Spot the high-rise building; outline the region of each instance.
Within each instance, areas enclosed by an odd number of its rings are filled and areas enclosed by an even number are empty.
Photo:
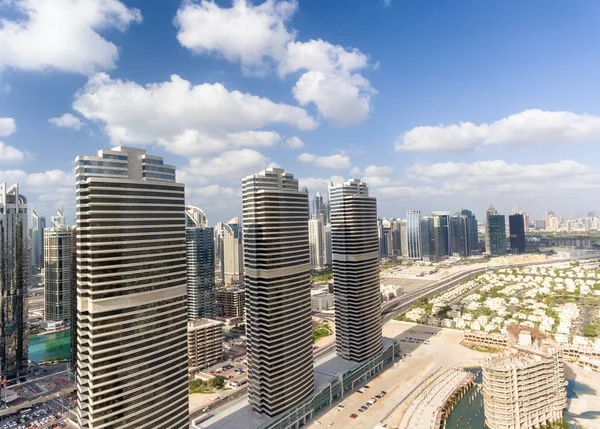
[[[450,234],[451,240],[450,247],[452,256],[457,257],[466,257],[469,255],[468,250],[468,219],[458,213],[456,213],[450,217]]]
[[[324,245],[325,243],[323,235],[324,230],[322,220],[321,218],[313,218],[308,221],[309,232],[310,267],[314,270],[320,270],[325,267],[324,254]]]
[[[393,255],[392,238],[392,225],[390,221],[386,219],[379,219],[378,224],[379,254],[380,258],[388,258]]]
[[[510,244],[511,253],[516,254],[520,254],[525,253],[526,240],[525,239],[525,230],[523,216],[522,214],[513,214],[509,216],[509,222]]]
[[[336,315],[335,319],[336,333],[336,351],[342,358],[358,362],[363,362],[381,351],[382,343],[381,299],[379,283],[379,261],[377,223],[377,205],[375,197],[369,197],[367,185],[360,180],[354,179],[337,185],[332,185],[329,190],[331,210],[334,288]]]
[[[238,287],[225,287],[217,289],[217,316],[226,319],[235,319],[236,322],[242,322],[245,318],[245,289]]]
[[[408,242],[407,219],[401,219],[399,227],[400,231],[401,247],[401,253],[403,257],[409,257]]]
[[[421,213],[419,210],[409,210],[406,214],[407,237],[408,253],[408,257],[411,259],[421,259],[422,256],[421,249],[420,225]]]
[[[278,167],[269,169],[244,178],[242,182],[244,242],[244,279],[246,290],[246,305],[249,393],[249,402],[256,411],[271,417],[279,414],[311,394],[314,388],[310,283],[310,261],[308,224],[307,220],[308,200],[307,194],[298,190],[298,179]]]
[[[450,226],[450,212],[434,212],[432,214],[434,224],[435,246],[435,253],[437,258],[439,258],[451,255]]]
[[[305,186],[303,186],[301,190],[301,192],[306,194],[307,195],[307,199],[310,200],[308,188]],[[310,206],[307,206],[307,219],[310,219],[311,215],[310,210]]]
[[[186,204],[186,248],[187,270],[188,320],[204,318],[216,318],[216,297],[214,229],[208,226],[208,222],[205,214],[200,208]]]
[[[236,216],[226,223],[218,223],[215,228],[215,252],[220,261],[221,279],[226,286],[243,284],[243,249],[242,232],[239,217]]]
[[[555,225],[554,219],[556,219],[553,211],[546,211],[544,217],[546,231],[554,231],[554,223]]]
[[[401,234],[400,219],[392,219],[392,228],[391,232],[392,242],[392,251],[393,255],[397,256],[401,256],[402,252],[401,245]]]
[[[433,217],[422,217],[420,223],[420,228],[422,259],[425,261],[436,261],[435,235],[434,221]]]
[[[35,209],[32,212],[32,225],[31,229],[32,247],[32,265],[36,271],[44,267],[44,231],[46,227],[46,218],[39,215]]]
[[[331,226],[329,222],[324,228],[324,239],[325,265],[329,267],[332,266],[333,261],[332,260],[332,235]]]
[[[164,164],[162,158],[148,155],[145,150],[123,147],[101,151],[96,156],[80,156],[76,159],[77,227],[77,418],[80,429],[118,428],[123,429],[188,429],[188,390],[186,248],[184,185],[175,182],[175,167]]]
[[[317,192],[314,196],[312,200],[312,209],[311,216],[313,219],[317,219],[322,218],[323,224],[325,225],[327,224],[327,220],[325,204],[323,197],[321,193]]]
[[[76,280],[72,254],[74,250],[73,246],[72,229],[64,225],[64,216],[60,209],[58,215],[54,217],[52,227],[46,229],[44,233],[44,247],[45,251],[44,260],[44,321],[49,322],[71,322],[71,306],[74,298],[71,294]]]
[[[475,215],[469,210],[465,209],[461,209],[460,215],[465,217],[466,233],[467,254],[469,256],[479,249],[478,229],[477,222]]]
[[[29,282],[31,268],[27,249],[28,223],[28,210],[27,199],[19,193],[19,185],[15,184],[9,187],[4,183],[0,183],[0,321],[1,325],[0,334],[0,380],[25,380],[28,368],[28,342],[26,326],[27,315],[26,308],[26,293]]]
[[[486,213],[486,232],[485,236],[486,244],[486,252],[489,254],[494,256],[505,255],[506,253],[507,242],[506,237],[506,223],[505,216],[498,214],[497,210],[491,204]]]

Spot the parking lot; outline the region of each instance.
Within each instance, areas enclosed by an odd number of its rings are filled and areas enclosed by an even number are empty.
[[[29,408],[25,408],[21,409],[21,412],[5,416],[0,421],[0,429],[22,429],[65,428],[67,425],[64,414],[56,411],[55,408],[47,404],[37,404]]]
[[[211,378],[219,375],[224,377],[227,381],[228,387],[235,388],[246,384],[247,380],[247,359],[246,354],[237,358],[220,363],[200,372],[200,375],[204,378]]]
[[[380,422],[388,423],[388,427],[398,427],[397,418],[402,416],[403,410],[399,405],[404,403],[407,395],[430,375],[443,366],[450,366],[484,358],[485,354],[469,350],[459,344],[462,339],[462,332],[402,322],[392,321],[384,325],[383,332],[385,337],[397,339],[404,358],[366,384],[370,387],[362,393],[358,391],[351,394],[342,401],[344,408],[336,407],[319,416],[308,426],[312,428],[333,427],[333,428],[356,429],[374,428]],[[378,400],[362,412],[358,411],[373,397]],[[383,391],[388,393],[379,399],[375,396]],[[357,415],[352,419],[350,415]]]

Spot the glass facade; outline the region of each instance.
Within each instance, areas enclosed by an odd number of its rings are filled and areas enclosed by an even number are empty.
[[[418,210],[409,210],[406,214],[407,242],[407,256],[411,259],[421,259],[422,255],[421,246],[421,228],[420,224],[421,216],[421,212]]]

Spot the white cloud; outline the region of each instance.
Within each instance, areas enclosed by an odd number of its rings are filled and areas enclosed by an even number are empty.
[[[273,131],[252,131],[271,124],[283,123],[302,129],[313,129],[318,124],[302,108],[278,103],[251,94],[228,90],[219,83],[194,85],[176,75],[172,75],[170,81],[156,83],[142,86],[134,82],[112,79],[103,72],[90,78],[87,84],[76,95],[73,108],[86,118],[104,123],[106,132],[114,143],[152,144],[157,142],[169,151],[188,156],[203,156],[234,148],[253,146],[269,146],[278,143],[281,137]]]
[[[118,48],[112,43],[100,36],[99,31],[114,28],[123,31],[132,23],[139,23],[142,19],[140,11],[126,6],[118,0],[56,0],[52,1],[30,0],[12,0],[4,4],[14,7],[16,13],[25,17],[21,19],[0,19],[0,69],[7,67],[26,70],[40,70],[51,68],[63,71],[87,74],[97,70],[114,68],[118,55]]]
[[[212,1],[201,0],[198,4],[187,0],[178,11],[175,20],[175,24],[178,29],[177,37],[181,45],[197,53],[219,53],[230,61],[238,61],[244,66],[250,68],[261,68],[264,64],[265,59],[279,58],[285,54],[285,45],[295,37],[294,33],[287,30],[285,25],[297,8],[297,1],[283,1],[269,0],[259,5],[255,6],[245,0],[234,0],[231,8],[222,8]]]
[[[349,157],[345,155],[336,154],[329,156],[318,156],[308,153],[304,153],[298,156],[298,160],[304,163],[308,163],[313,164],[319,167],[333,169],[346,169],[351,167],[351,163]]]
[[[8,164],[17,163],[23,161],[26,157],[25,153],[16,148],[6,144],[0,141],[0,164]]]
[[[297,8],[297,2],[270,0],[256,6],[245,0],[235,0],[231,8],[220,7],[213,2],[202,0],[198,3],[185,2],[178,11],[175,23],[178,29],[178,39],[182,45],[198,53],[218,53],[231,62],[240,62],[245,70],[257,69],[263,73],[270,63],[276,66],[281,77],[298,71],[303,73],[292,90],[296,99],[302,106],[313,102],[322,116],[335,123],[344,125],[358,123],[368,118],[371,109],[370,100],[376,92],[371,86],[369,81],[356,71],[369,67],[369,58],[357,49],[350,49],[321,40],[295,41],[296,33],[285,26]]]
[[[66,113],[59,117],[49,118],[49,122],[59,127],[66,128],[71,128],[76,130],[80,130],[83,124],[81,120],[77,117],[69,113]]]
[[[407,171],[407,176],[416,179],[432,180],[458,178],[463,182],[469,182],[482,184],[495,183],[506,183],[520,181],[547,181],[565,177],[591,173],[590,168],[577,162],[569,160],[543,164],[510,164],[502,160],[495,160],[491,161],[480,161],[472,163],[461,163],[451,162],[432,164],[417,164],[410,167]]]
[[[10,135],[15,132],[17,128],[15,120],[12,118],[4,117],[0,117],[0,137],[5,137]]]
[[[304,143],[299,137],[293,136],[294,137],[287,138],[284,143],[284,145],[290,148],[295,149],[300,149],[304,147]]]
[[[537,109],[529,109],[488,124],[484,123],[478,125],[470,122],[462,122],[454,125],[422,126],[416,127],[403,134],[396,142],[396,151],[405,151],[438,152],[438,151],[457,152],[465,151],[478,144],[489,145],[499,145],[517,147],[544,144],[561,143],[565,144],[574,142],[595,140],[600,138],[600,116],[584,114],[577,114],[565,111],[545,111]]]
[[[250,149],[240,149],[227,151],[212,159],[192,158],[188,165],[179,170],[178,175],[178,179],[185,183],[197,183],[206,184],[211,179],[218,178],[219,180],[240,181],[244,177],[262,170],[266,168],[269,164],[269,159],[257,151]]]
[[[60,170],[53,170],[37,173],[28,173],[23,170],[0,170],[0,182],[6,182],[7,184],[18,183],[20,186],[19,192],[27,197],[30,209],[33,207],[41,213],[47,216],[52,215],[59,207],[64,207],[70,221],[75,215],[75,177],[73,173]]]

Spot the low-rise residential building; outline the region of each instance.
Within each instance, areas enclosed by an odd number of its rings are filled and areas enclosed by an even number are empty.
[[[311,295],[311,308],[313,312],[319,312],[332,309],[334,306],[334,295],[327,293],[323,293],[321,294]]]
[[[188,348],[189,370],[194,371],[208,367],[222,360],[223,356],[223,338],[222,329],[225,324],[217,320],[205,319],[198,319],[188,322]]]

